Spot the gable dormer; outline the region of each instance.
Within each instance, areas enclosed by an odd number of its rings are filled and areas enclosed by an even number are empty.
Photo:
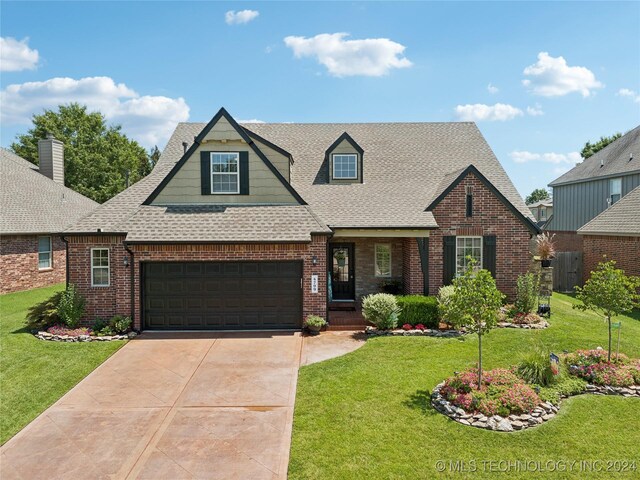
[[[222,108],[194,139],[193,143],[145,202],[145,204],[161,205],[196,204],[221,205],[240,204],[306,204],[289,183],[288,159],[281,155],[284,160],[275,166],[256,143],[238,123]],[[269,155],[275,159],[276,155]]]
[[[325,151],[325,163],[328,169],[328,175],[329,183],[334,184],[344,184],[363,183],[363,161],[364,151],[346,131]]]

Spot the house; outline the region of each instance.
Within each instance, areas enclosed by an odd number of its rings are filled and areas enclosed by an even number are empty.
[[[542,200],[528,205],[529,208],[537,223],[541,229],[553,215],[553,202],[550,198],[546,200]]]
[[[91,212],[99,205],[95,202],[64,186],[64,154],[62,142],[51,137],[38,142],[39,167],[3,148],[0,149],[0,294],[40,287],[65,281],[66,275],[66,246],[60,233],[72,224]]]
[[[555,234],[556,248],[559,251],[583,252],[583,237],[577,233],[579,229],[640,185],[640,126],[638,126],[579,164],[549,184],[553,189],[554,215],[545,226],[545,230]]]
[[[584,261],[584,280],[588,278],[591,271],[595,270],[598,263],[602,261],[605,256],[607,260],[616,260],[618,268],[623,269],[626,274],[640,276],[640,186],[634,189],[623,198],[579,229],[577,233],[583,237]]]
[[[377,292],[382,281],[399,280],[407,294],[434,294],[464,268],[469,255],[494,274],[500,289],[513,297],[516,277],[527,270],[530,260],[528,241],[538,230],[535,220],[474,123],[239,124],[222,108],[207,124],[179,123],[152,173],[68,229],[70,279],[87,299],[87,320],[119,314],[132,316],[137,329],[249,329],[300,328],[306,315],[332,316],[329,307],[355,305],[367,294]]]

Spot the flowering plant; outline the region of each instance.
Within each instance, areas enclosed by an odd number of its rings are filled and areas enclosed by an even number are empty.
[[[640,359],[631,359],[622,353],[616,358],[612,357],[612,361],[607,361],[608,357],[608,351],[601,349],[594,350],[579,350],[574,353],[568,355],[564,358],[571,374],[597,385],[606,385],[620,387],[627,387],[634,384],[640,384]]]
[[[80,336],[81,335],[91,335],[92,333],[91,329],[85,327],[81,327],[73,329],[68,328],[67,326],[57,324],[50,327],[45,331],[54,335]]]
[[[406,323],[404,325],[403,323],[402,329],[406,331],[413,329],[413,328],[410,324]]]
[[[484,372],[480,388],[478,388],[478,369],[470,369],[448,378],[440,390],[441,394],[454,405],[463,409],[468,413],[481,413],[488,416],[499,414],[503,416],[530,412],[540,403],[540,399],[534,390],[516,375],[513,370],[501,369],[496,369]]]
[[[416,324],[414,328],[418,330],[424,331],[425,330],[425,326],[422,324]]]

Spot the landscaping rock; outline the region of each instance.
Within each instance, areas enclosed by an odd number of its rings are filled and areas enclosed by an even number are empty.
[[[511,422],[511,426],[516,430],[520,430],[524,428],[525,426],[526,425],[522,422],[518,420],[516,420]]]
[[[502,419],[502,420],[498,422],[496,429],[496,430],[506,432],[510,432],[514,430],[513,426],[512,428],[512,423],[507,419]]]

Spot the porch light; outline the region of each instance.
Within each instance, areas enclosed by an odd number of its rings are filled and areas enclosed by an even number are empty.
[[[318,257],[314,255],[313,257],[312,255],[312,263],[314,266],[317,265],[318,261]]]
[[[124,267],[129,267],[129,260],[128,256],[125,255],[123,258],[123,263]]]

